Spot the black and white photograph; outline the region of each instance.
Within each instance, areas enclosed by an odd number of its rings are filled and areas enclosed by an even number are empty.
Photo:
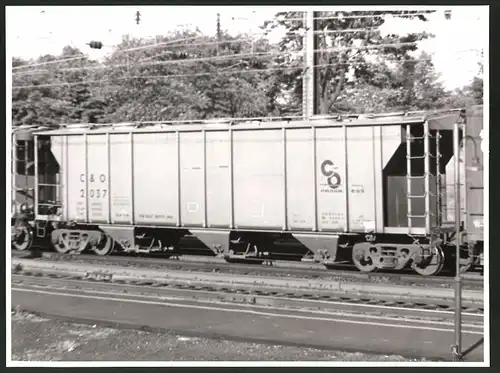
[[[489,6],[475,5],[450,6],[336,5],[295,6],[145,5],[18,5],[5,7],[6,75],[6,189],[7,211],[6,290],[6,354],[8,367],[341,366],[490,367],[489,254]]]

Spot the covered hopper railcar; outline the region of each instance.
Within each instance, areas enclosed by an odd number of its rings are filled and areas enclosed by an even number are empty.
[[[454,154],[454,132],[466,144],[464,134],[468,122],[464,110],[453,110],[439,113],[409,113],[295,120],[228,120],[210,124],[199,122],[126,123],[105,125],[69,125],[53,130],[34,131],[33,135],[34,161],[33,212],[35,237],[49,236],[56,250],[62,252],[92,250],[101,255],[109,254],[114,250],[135,251],[172,250],[184,235],[191,233],[215,253],[226,258],[265,258],[272,242],[279,238],[293,237],[310,250],[316,259],[328,264],[350,260],[362,271],[370,272],[378,268],[401,269],[409,266],[422,275],[436,275],[454,251],[454,224],[448,221],[446,170]],[[463,208],[463,264],[465,270],[473,264],[482,245],[482,205],[479,212]],[[477,173],[467,173],[466,195],[478,202],[482,197],[482,172],[480,182]]]

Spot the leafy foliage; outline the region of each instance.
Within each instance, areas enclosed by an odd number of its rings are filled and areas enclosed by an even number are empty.
[[[274,20],[263,25],[264,30],[269,31],[277,27],[284,27],[288,33],[274,46],[264,37],[222,34],[218,37],[202,35],[199,31],[181,30],[152,39],[125,38],[103,61],[93,61],[84,56],[80,50],[66,46],[59,56],[45,55],[32,62],[14,58],[14,87],[27,86],[13,90],[13,125],[34,124],[50,126],[61,123],[180,120],[228,117],[250,117],[300,115],[302,110],[302,86],[303,62],[302,55],[304,26],[301,12],[277,13]],[[411,52],[416,50],[415,42],[431,35],[413,34],[402,37],[395,35],[382,36],[377,28],[385,22],[383,16],[389,13],[399,17],[417,17],[424,22],[425,17],[406,12],[371,12],[372,18],[352,18],[367,12],[335,12],[333,20],[331,12],[318,12],[317,25],[318,31],[316,40],[317,58],[318,92],[320,113],[355,112],[378,112],[402,110],[434,109],[446,106],[465,106],[482,102],[483,87],[481,78],[474,78],[470,85],[448,93],[441,84],[428,55],[422,54],[416,59]],[[25,68],[16,68],[24,65],[47,62],[64,58],[68,61]],[[399,44],[395,46],[370,48],[387,44]]]
[[[124,39],[115,52],[106,60],[105,65],[125,65],[121,71],[114,68],[107,73],[109,79],[105,93],[110,102],[113,120],[162,120],[229,117],[265,116],[271,104],[268,95],[269,90],[266,78],[271,75],[264,71],[267,67],[269,58],[264,54],[271,51],[271,47],[265,40],[259,40],[252,46],[245,35],[231,36],[225,35],[222,41],[190,32],[185,31],[165,37],[157,38],[156,43],[165,43],[164,48],[144,49],[129,53],[123,51],[142,45],[143,41],[135,39]],[[248,70],[264,70],[258,72]],[[186,59],[185,63],[178,62]]]
[[[390,14],[398,17],[426,19],[423,15],[414,15],[414,12],[377,11],[371,12],[367,16],[366,12],[315,12],[315,29],[319,30],[315,38],[316,72],[319,104],[318,113],[326,114],[338,111],[343,105],[338,103],[344,89],[348,88],[353,92],[358,92],[358,85],[371,85],[372,80],[375,87],[384,80],[384,76],[377,73],[376,69],[372,70],[374,57],[381,57],[398,61],[408,59],[408,53],[417,49],[415,42],[428,37],[426,33],[418,34],[412,34],[402,37],[395,35],[382,36],[377,28],[385,22],[383,16]],[[283,27],[288,31],[279,44],[279,49],[298,52],[303,50],[303,36],[306,32],[302,12],[284,12],[277,14],[276,19],[263,25],[264,30],[270,31],[278,27]],[[291,101],[297,103],[302,101],[302,86],[299,72],[282,74],[282,82],[292,95]],[[407,93],[412,81],[410,76],[413,68],[410,63],[406,68],[405,74],[409,77],[404,81]],[[300,58],[293,62],[298,66],[302,66],[304,61]],[[348,78],[349,73],[354,76],[352,80]],[[370,46],[380,46],[375,49]],[[412,98],[408,96],[407,101]]]
[[[32,69],[15,69],[14,86],[24,86],[28,88],[13,89],[13,125],[34,124],[46,126],[53,126],[65,122],[71,123],[80,122],[98,122],[104,119],[104,111],[105,103],[98,95],[95,88],[89,84],[81,83],[92,78],[88,72],[79,70],[71,71],[84,66],[96,66],[96,61],[80,60],[69,60],[62,63],[36,66]],[[48,55],[41,57],[36,61],[24,61],[16,58],[16,66],[48,62],[61,59],[68,59],[83,55],[80,51],[71,47],[65,47],[59,56]],[[62,83],[69,83],[69,86]]]

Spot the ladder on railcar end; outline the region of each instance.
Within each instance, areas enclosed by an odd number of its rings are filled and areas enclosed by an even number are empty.
[[[61,195],[61,184],[59,178],[60,176],[58,172],[51,172],[50,167],[51,167],[49,155],[50,155],[50,139],[41,139],[37,136],[35,136],[34,147],[35,145],[35,165],[34,180],[35,198],[35,212],[36,216],[42,216],[56,215],[62,206],[60,195]],[[37,226],[37,236],[46,236],[45,226]],[[55,175],[55,182],[52,182],[51,176]]]
[[[425,219],[425,224],[426,232],[430,234],[432,227],[431,218],[435,216],[437,227],[441,226],[442,220],[442,188],[441,161],[442,155],[440,151],[440,141],[442,137],[438,129],[435,136],[431,135],[427,120],[423,125],[424,127],[423,136],[412,136],[411,131],[411,125],[406,125],[406,145],[407,171],[406,175],[407,187],[407,216],[408,230],[411,235],[414,219]],[[412,201],[418,199],[425,199],[425,211],[423,215],[414,215],[412,212]],[[424,174],[416,176],[412,175],[412,161],[422,159],[424,163]],[[424,180],[424,194],[412,194],[412,180]],[[436,172],[436,193],[431,193],[431,158],[435,160]],[[412,154],[412,142],[424,140],[424,154],[416,155]],[[437,216],[432,212],[431,205],[431,196],[435,197]],[[435,138],[435,154],[431,154],[431,147],[430,140]]]
[[[12,146],[12,171],[11,173],[12,177],[11,184],[12,201],[17,203],[17,195],[19,191],[23,195],[25,204],[29,202],[29,192],[32,192],[31,198],[34,198],[33,194],[34,188],[28,188],[29,182],[29,168],[34,164],[30,161],[29,154],[29,140],[23,140],[21,145],[13,135]],[[19,187],[18,182],[18,176],[23,176],[23,173],[25,178],[24,187]],[[20,150],[23,150],[23,157],[19,157],[21,152]],[[23,170],[22,174],[19,170]]]

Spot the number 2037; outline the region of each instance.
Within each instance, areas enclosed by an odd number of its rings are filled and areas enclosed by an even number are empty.
[[[105,198],[107,194],[107,189],[89,189],[89,193],[88,193],[90,198]],[[84,189],[80,189],[80,197],[83,198],[85,197],[85,191]]]

